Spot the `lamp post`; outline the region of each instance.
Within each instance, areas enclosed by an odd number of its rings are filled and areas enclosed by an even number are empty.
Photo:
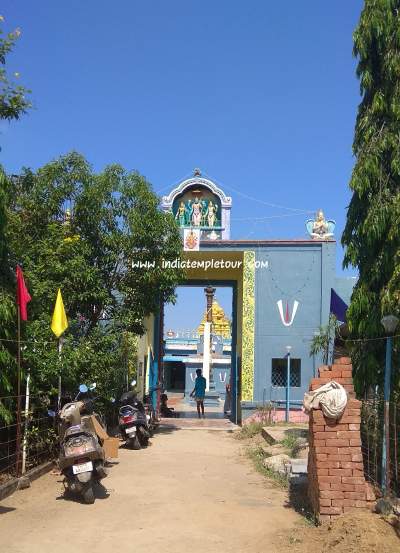
[[[382,445],[382,462],[381,485],[384,496],[387,495],[387,492],[390,486],[390,461],[388,457],[390,457],[390,443],[389,420],[389,404],[390,398],[391,376],[392,339],[392,336],[396,329],[399,319],[393,315],[389,315],[382,318],[381,322],[387,334],[386,341],[386,355],[384,381],[384,427]]]
[[[291,346],[286,346],[287,353],[286,358],[287,356],[287,374],[286,395],[286,413],[285,420],[287,423],[290,422],[290,356]]]

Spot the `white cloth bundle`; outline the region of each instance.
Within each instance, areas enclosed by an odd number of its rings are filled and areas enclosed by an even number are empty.
[[[321,405],[322,412],[327,418],[334,419],[340,418],[344,411],[347,404],[347,394],[345,389],[339,383],[332,381],[311,392],[306,392],[304,395],[303,404],[305,412],[308,413],[313,409],[318,409]]]

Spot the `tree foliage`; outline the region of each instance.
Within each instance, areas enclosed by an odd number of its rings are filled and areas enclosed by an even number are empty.
[[[4,288],[9,281],[10,270],[8,256],[8,248],[5,236],[7,220],[7,216],[6,214],[7,210],[8,188],[8,180],[0,165],[0,288]]]
[[[126,383],[127,358],[134,355],[134,343],[125,337],[144,333],[143,318],[158,311],[161,301],[174,301],[174,288],[181,278],[180,271],[160,267],[162,259],[174,259],[180,256],[181,240],[177,226],[172,216],[159,210],[159,201],[144,178],[136,172],[128,172],[118,165],[112,165],[95,174],[83,156],[73,152],[46,165],[35,172],[27,169],[12,180],[7,211],[8,221],[6,236],[10,252],[11,265],[21,264],[32,299],[29,305],[29,320],[24,326],[25,352],[25,368],[30,367],[34,385],[38,389],[51,386],[56,389],[58,372],[62,372],[65,388],[71,390],[81,381],[97,381],[99,393],[112,395],[112,389]],[[49,327],[58,287],[61,288],[70,326],[66,332],[61,363],[58,358],[55,338]],[[136,267],[134,261],[155,262],[153,267]],[[130,346],[129,356],[126,350],[127,342]]]
[[[342,240],[346,249],[344,265],[358,267],[359,279],[355,287],[348,313],[348,325],[352,338],[375,338],[383,335],[383,329],[380,320],[384,314],[392,313],[398,315],[400,310],[400,151],[400,0],[366,0],[358,25],[354,33],[354,53],[358,59],[357,73],[362,97],[357,116],[353,149],[356,160],[350,183],[353,194],[348,210],[347,221]],[[352,352],[356,368],[356,383],[359,389],[382,382],[383,341],[355,343]]]
[[[21,33],[19,29],[4,35],[2,27],[5,18],[0,15],[0,119],[11,120],[19,119],[22,114],[24,114],[32,105],[27,97],[29,90],[17,83],[16,80],[19,76],[18,72],[14,72],[14,77],[11,77],[10,72],[7,71],[6,66],[7,57],[12,51]]]
[[[337,320],[336,316],[331,313],[329,317],[328,324],[324,326],[320,326],[318,334],[316,334],[311,342],[310,349],[310,356],[322,355],[322,361],[324,365],[327,365],[329,361],[329,357],[330,347],[333,342],[338,331],[340,326]]]
[[[7,217],[7,207],[9,199],[9,181],[0,165],[0,392],[10,393],[12,389],[12,379],[15,374],[16,365],[15,360],[16,345],[11,341],[15,335],[14,329],[16,313],[12,290],[12,276],[9,258],[9,247],[6,239]],[[5,35],[2,28],[5,19],[0,15],[0,120],[17,120],[31,105],[26,96],[30,91],[15,82],[18,75],[15,71],[13,79],[6,69],[7,56],[11,53],[20,34],[19,29]],[[0,417],[9,418],[9,411],[5,409],[4,404],[0,401]]]

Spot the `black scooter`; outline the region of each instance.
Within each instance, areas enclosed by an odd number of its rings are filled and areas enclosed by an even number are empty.
[[[149,420],[144,405],[137,397],[137,393],[132,390],[122,394],[120,399],[119,420],[119,427],[123,440],[125,440],[127,447],[137,450],[148,445],[149,439],[151,435],[151,430],[149,424]],[[133,386],[137,383],[133,380],[132,384]]]

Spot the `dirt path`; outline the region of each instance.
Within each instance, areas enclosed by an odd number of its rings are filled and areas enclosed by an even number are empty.
[[[94,506],[63,499],[61,478],[51,473],[34,482],[30,489],[17,492],[0,504],[0,550],[9,553],[78,553],[85,552],[108,553],[121,549],[154,553],[198,553],[229,552],[274,553],[273,541],[278,530],[282,533],[291,528],[301,517],[284,506],[285,494],[267,483],[240,453],[241,445],[227,432],[199,430],[171,430],[156,436],[151,447],[140,451],[121,450],[118,464],[113,467],[104,483],[108,490],[108,497],[96,500]]]

